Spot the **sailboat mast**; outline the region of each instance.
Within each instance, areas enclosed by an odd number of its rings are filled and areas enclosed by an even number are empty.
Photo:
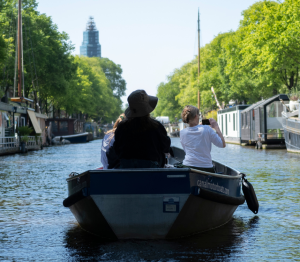
[[[21,97],[22,97],[22,91],[21,93],[22,87],[22,48],[21,44],[22,38],[22,13],[21,15],[22,2],[23,1],[19,0],[18,9],[18,47],[18,96]]]
[[[198,10],[198,80],[200,76],[200,21],[199,8]],[[198,108],[200,111],[200,92],[198,89]]]

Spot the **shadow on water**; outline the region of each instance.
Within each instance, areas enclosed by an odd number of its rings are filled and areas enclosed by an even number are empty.
[[[249,233],[256,228],[259,222],[259,217],[255,216],[246,222],[239,218],[234,218],[225,225],[217,229],[195,235],[191,237],[173,240],[130,240],[108,241],[104,240],[81,229],[78,225],[71,228],[65,233],[64,241],[69,257],[83,261],[135,261],[197,261],[201,260],[206,261],[222,261],[229,260],[240,254]]]

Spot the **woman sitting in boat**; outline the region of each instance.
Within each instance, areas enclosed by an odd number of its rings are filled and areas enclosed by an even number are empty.
[[[150,117],[150,113],[154,110],[157,104],[158,98],[153,96],[149,96],[144,90],[136,90],[129,95],[128,100],[129,107],[125,110],[126,119],[119,124],[115,132],[115,141],[113,147],[117,156],[120,160],[120,166],[117,168],[158,168],[164,166],[165,153],[169,153],[171,142],[163,125]],[[108,154],[108,160],[110,165],[110,154]]]
[[[189,127],[184,129],[180,131],[180,140],[183,148],[186,154],[183,163],[184,166],[188,166],[208,172],[215,173],[212,162],[211,155],[211,147],[213,143],[216,147],[225,148],[226,144],[223,136],[219,128],[218,124],[215,120],[211,118],[209,119],[210,125],[199,125],[199,109],[193,106],[189,105],[183,109],[182,114],[182,119],[184,123],[188,123]]]
[[[125,119],[125,115],[123,112],[118,118],[115,123],[113,127],[113,129],[109,130],[104,137],[102,142],[101,153],[101,160],[103,167],[103,169],[107,169],[109,168],[108,165],[107,155],[106,155],[109,150],[113,145],[115,140],[114,138],[115,134],[115,131],[118,125],[121,121]],[[116,165],[117,165],[118,160],[116,158],[113,162],[114,167]]]

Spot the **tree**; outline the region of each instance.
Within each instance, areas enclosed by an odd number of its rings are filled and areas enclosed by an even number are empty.
[[[122,77],[122,69],[120,65],[116,64],[112,61],[107,58],[101,58],[99,59],[100,65],[101,67],[106,76],[106,77],[109,81],[110,87],[116,97],[120,98],[125,95],[126,87],[126,83],[124,79]]]
[[[66,87],[66,92],[63,96],[57,97],[54,102],[55,106],[65,110],[69,114],[81,112],[87,115],[92,119],[97,120],[101,119],[102,121],[107,122],[114,120],[121,112],[121,106],[122,104],[119,99],[114,96],[109,84],[109,82],[98,63],[99,59],[94,57],[92,58],[75,56],[74,63],[76,64],[77,68],[76,74],[73,75],[72,80],[69,81]]]
[[[281,37],[282,32],[279,30],[278,24],[286,23],[288,21],[283,21],[276,13],[281,9],[283,4],[279,4],[272,1],[265,1],[261,2],[257,2],[244,12],[244,18],[241,22],[237,34],[239,38],[238,40],[239,60],[238,58],[239,67],[236,71],[237,73],[242,75],[245,80],[245,74],[249,80],[252,92],[252,94],[258,94],[255,96],[268,97],[278,93],[278,92],[282,86],[282,73],[286,71],[285,61],[287,57],[280,49],[277,42]],[[289,70],[294,71],[295,67],[290,64]]]
[[[49,108],[49,101],[53,101],[56,96],[61,96],[66,93],[66,87],[68,82],[76,70],[71,53],[73,47],[69,40],[68,35],[64,32],[60,33],[57,29],[57,26],[52,22],[51,18],[36,11],[37,5],[36,0],[24,0],[22,7],[23,36],[24,62],[25,96],[32,98],[37,102],[38,94],[46,110]],[[8,0],[4,11],[0,16],[2,22],[8,49],[7,50],[6,77],[8,85],[13,85],[14,81],[15,61],[15,43],[17,11],[13,0]]]

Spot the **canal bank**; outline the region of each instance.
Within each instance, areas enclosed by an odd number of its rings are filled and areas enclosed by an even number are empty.
[[[1,196],[0,205],[0,260],[15,261],[41,260],[54,261],[176,261],[195,261],[204,260],[215,261],[292,260],[300,256],[299,249],[300,203],[299,199],[300,189],[299,165],[300,155],[289,153],[283,150],[264,150],[258,151],[251,147],[239,147],[229,144],[223,149],[212,147],[212,157],[247,174],[247,179],[254,185],[260,205],[259,214],[255,215],[248,209],[246,204],[239,207],[230,223],[218,229],[194,236],[190,238],[168,241],[143,241],[133,240],[113,242],[106,242],[87,233],[80,228],[70,211],[62,206],[62,202],[67,196],[67,186],[66,179],[71,171],[80,172],[98,167],[100,163],[100,151],[102,139],[83,144],[72,144],[61,147],[51,147],[38,151],[34,151],[21,155],[4,156],[0,158],[0,192]],[[180,146],[179,138],[174,138],[171,143],[176,146]]]

